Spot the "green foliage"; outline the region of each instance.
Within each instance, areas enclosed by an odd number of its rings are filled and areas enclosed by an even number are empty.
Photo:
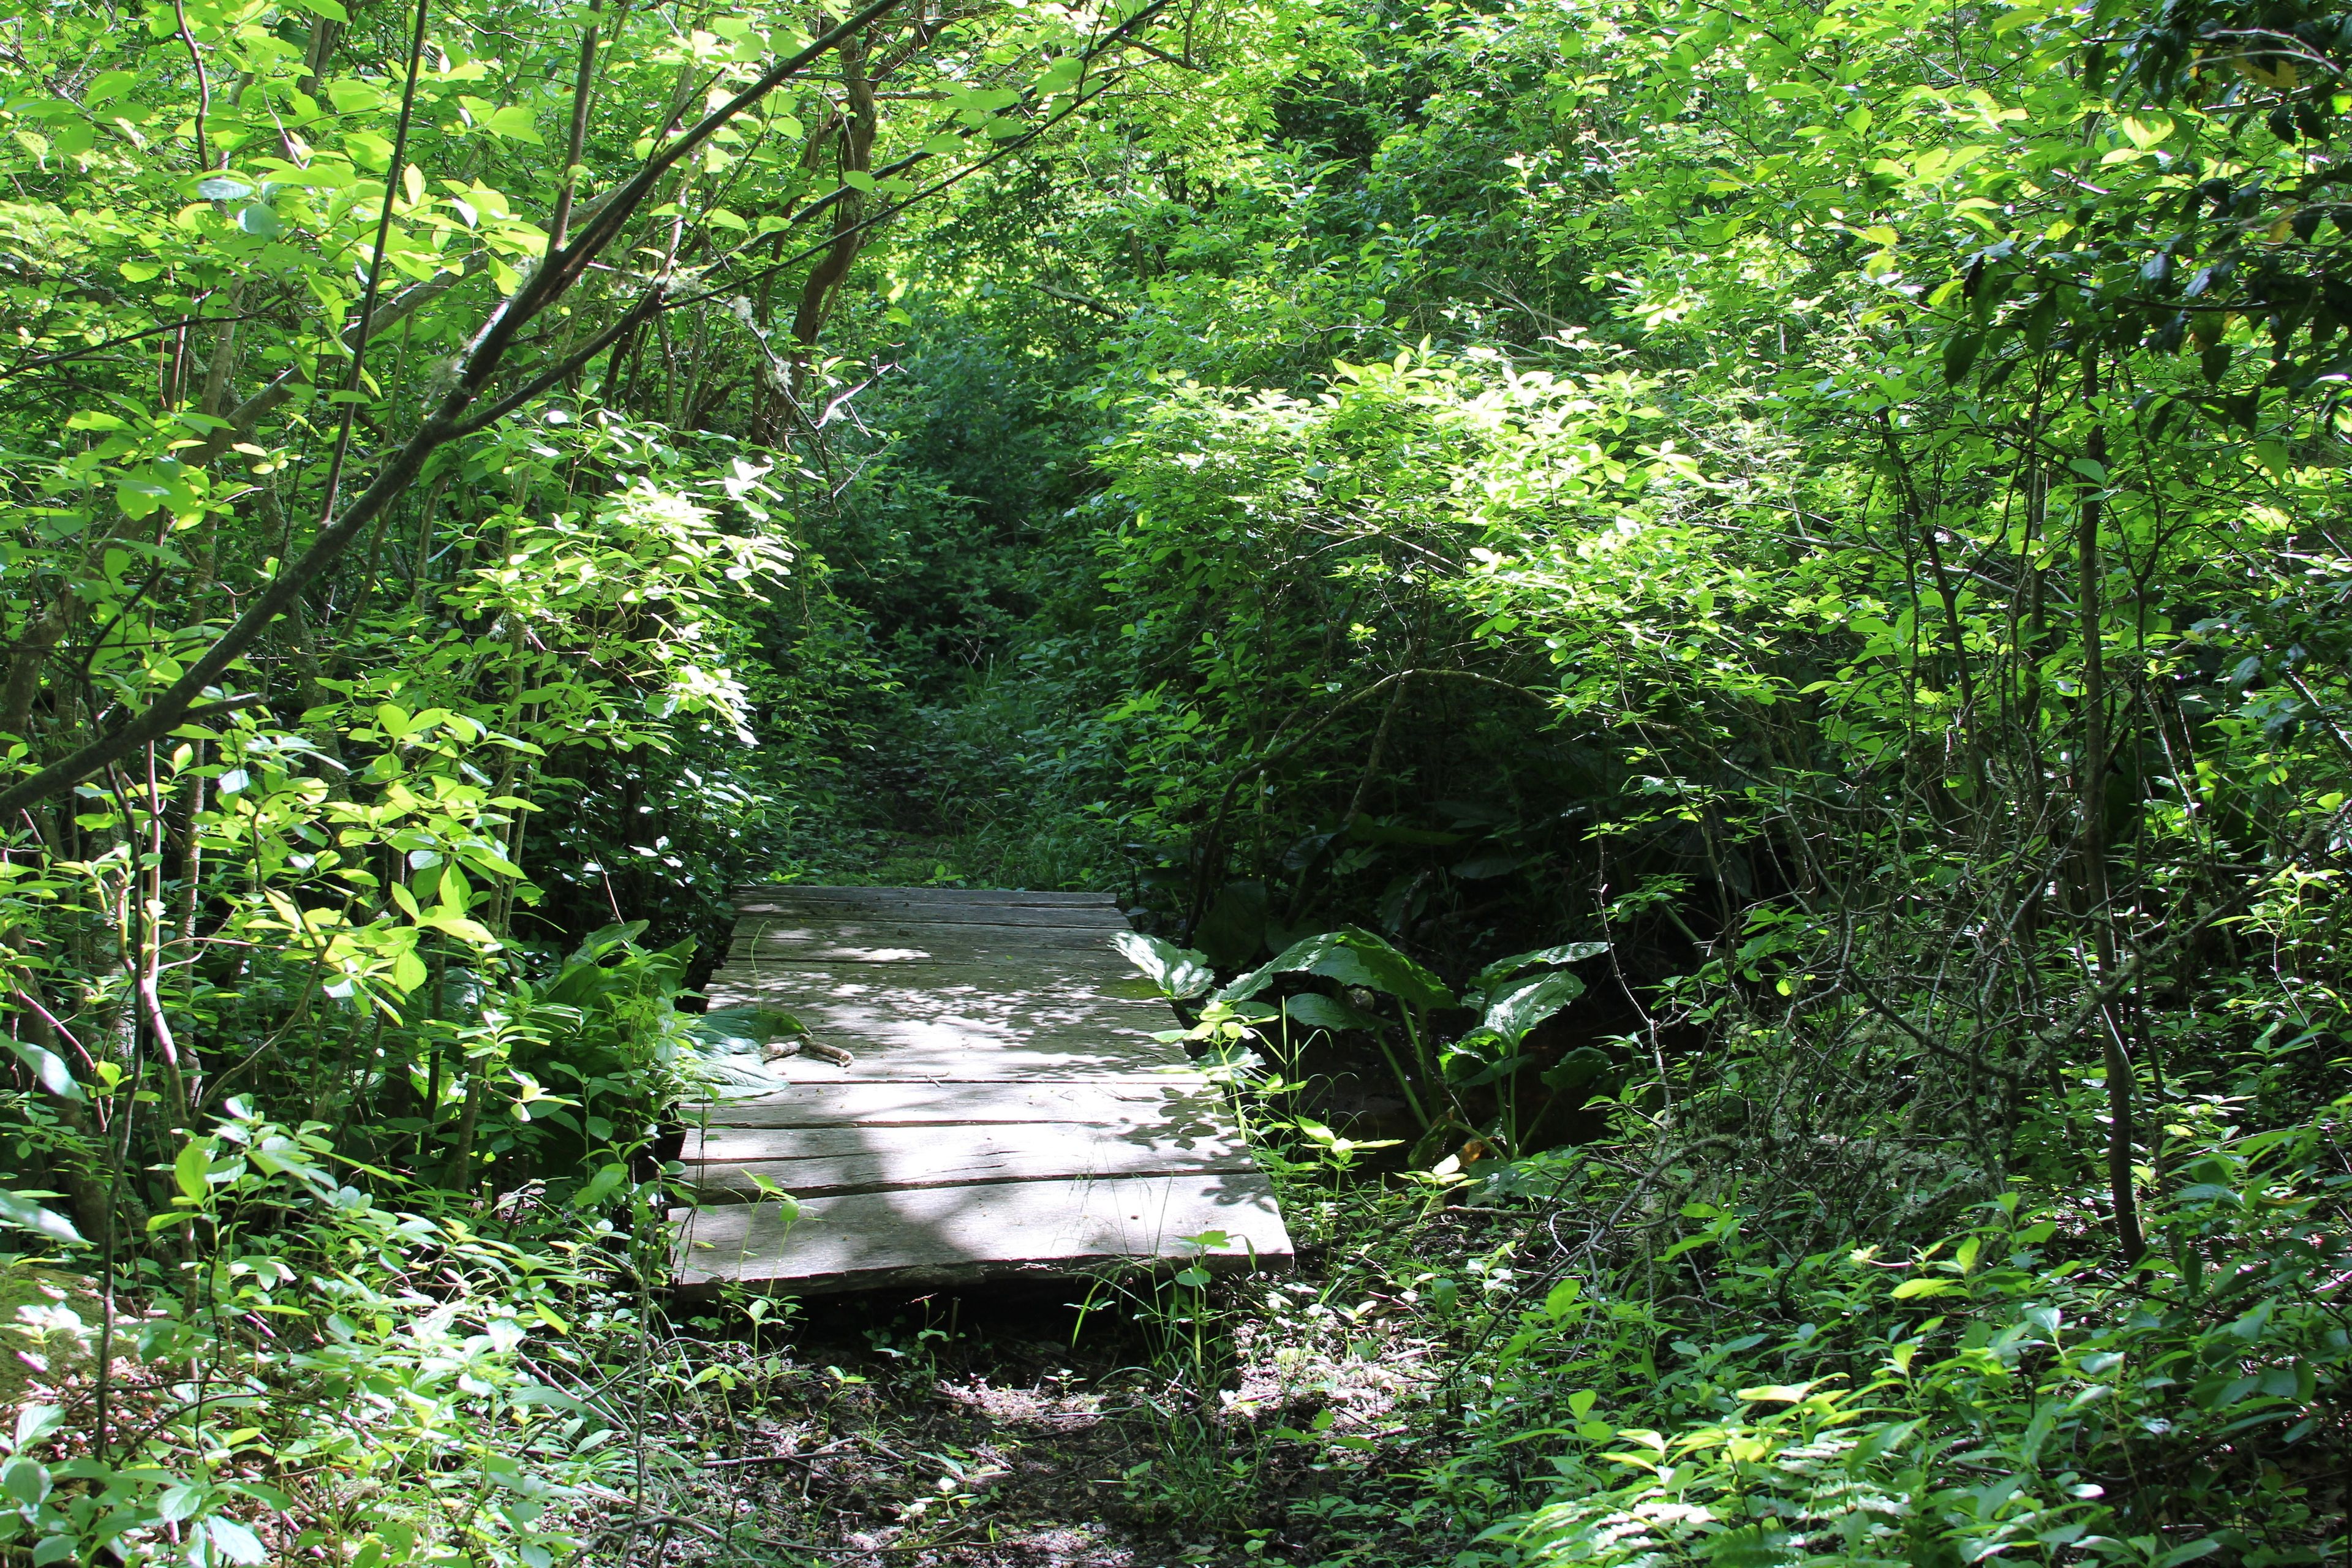
[[[51,1310],[47,1351],[55,1357],[59,1331],[77,1342],[79,1357],[117,1357],[116,1429],[92,1446],[72,1442],[64,1410],[30,1403],[16,1416],[0,1530],[35,1562],[121,1560],[249,1564],[320,1551],[380,1564],[467,1560],[541,1566],[583,1547],[564,1500],[626,1479],[625,1418],[599,1392],[601,1357],[625,1353],[640,1310],[600,1278],[593,1251],[507,1222],[387,1207],[350,1184],[327,1123],[272,1124],[236,1100],[215,1132],[188,1141],[172,1163],[172,1194],[149,1228],[181,1238],[185,1262],[142,1283],[145,1310],[93,1323],[67,1309]]]
[[[0,984],[9,1017],[0,1224],[37,1258],[101,1273],[138,1378],[26,1416],[0,1470],[12,1552],[541,1563],[603,1549],[563,1509],[643,1480],[600,1390],[651,1330],[664,1131],[679,1099],[773,1082],[762,1058],[806,1032],[773,1010],[679,1012],[746,879],[814,875],[1119,889],[1150,926],[1121,943],[1260,1127],[1305,1235],[1513,1215],[1518,1234],[1392,1284],[1431,1324],[1448,1409],[1372,1435],[1303,1415],[1267,1436],[1194,1401],[1121,1489],[1138,1510],[1242,1531],[1289,1456],[1342,1467],[1475,1561],[2307,1563],[2334,1539],[2317,1461],[2342,1401],[2343,816],[2352,791],[2352,556],[2336,535],[2347,341],[2343,16],[2303,3],[1840,5],[968,6],[878,16],[806,73],[769,80],[832,14],[431,9],[194,0],[121,14],[68,5],[22,18],[1,115],[0,295],[15,334],[0,374],[0,761],[26,797],[0,852]],[[1227,1373],[1204,1269],[1158,1300],[1166,1355],[1204,1389]],[[764,82],[689,153],[684,128]]]
[[[94,1344],[50,1382],[55,1415],[21,1426],[5,1474],[15,1546],[32,1560],[553,1563],[609,1550],[604,1531],[562,1521],[590,1495],[642,1495],[642,1413],[607,1404],[608,1354],[642,1353],[667,1261],[660,1160],[680,1101],[746,1076],[742,1039],[678,1012],[745,879],[824,858],[821,833],[898,684],[857,591],[929,563],[917,598],[993,572],[1018,536],[1013,517],[985,570],[954,557],[971,494],[1030,464],[1068,467],[1051,421],[975,422],[948,369],[985,385],[1004,358],[941,349],[930,457],[977,441],[961,496],[900,470],[904,519],[854,495],[833,427],[885,366],[826,346],[864,302],[846,279],[897,213],[1134,85],[1129,47],[1158,10],[988,7],[859,20],[790,5],[719,16],[479,5],[354,13],[331,1],[176,0],[128,12],[68,5],[18,19],[0,113],[0,300],[12,332],[0,379],[0,762],[19,803],[0,848],[0,999],[10,1017],[0,1225],[122,1308],[97,1334],[138,1348],[123,1384]],[[812,535],[841,557],[884,535],[915,542],[842,572]],[[942,635],[991,632],[984,583]]]
[[[2326,1123],[2210,1146],[2150,1223],[2155,1261],[2120,1275],[2082,1256],[2081,1211],[2012,1190],[1960,1234],[1902,1258],[1869,1247],[1791,1258],[1765,1240],[1769,1216],[1703,1204],[1685,1205],[1685,1236],[1656,1258],[1700,1250],[1715,1284],[1705,1316],[1565,1283],[1508,1321],[1487,1442],[1561,1444],[1557,1500],[1490,1531],[1538,1562],[1969,1562],[1994,1553],[2021,1559],[2178,1564],[2207,1556],[2251,1563],[2309,1561],[2328,1523],[2314,1510],[2315,1388],[2344,1375],[2347,1347],[2327,1303],[2341,1251],[2342,1178],[2327,1173],[2340,1104]],[[1591,1357],[1598,1335],[1659,1359],[1656,1378],[1628,1381],[1621,1360]],[[1716,1338],[1753,1307],[1759,1330]]]

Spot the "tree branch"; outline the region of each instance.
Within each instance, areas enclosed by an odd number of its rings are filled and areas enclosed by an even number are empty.
[[[433,452],[467,428],[466,414],[490,381],[518,331],[563,296],[656,186],[663,174],[698,149],[740,112],[893,9],[899,0],[877,0],[778,65],[651,157],[585,225],[576,241],[552,252],[517,292],[495,308],[467,349],[457,382],[418,429],[394,451],[347,511],[325,527],[303,554],[284,568],[215,643],[140,715],[0,792],[0,815],[11,813],[65,790],[169,733],[268,627],[404,493]]]

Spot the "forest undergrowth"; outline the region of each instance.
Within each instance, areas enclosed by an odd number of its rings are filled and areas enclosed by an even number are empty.
[[[2325,0],[1098,0],[516,5],[506,0],[70,0],[0,14],[0,1561],[12,1564],[1219,1564],[2319,1566],[2352,1553],[2352,550],[2344,521],[2352,331],[2352,15]],[[743,884],[774,880],[1107,890],[1130,915],[1119,944],[1248,1126],[1302,1251],[1292,1275],[1150,1271],[1014,1293],[793,1300],[672,1289],[683,1107],[772,1085],[703,1005]]]

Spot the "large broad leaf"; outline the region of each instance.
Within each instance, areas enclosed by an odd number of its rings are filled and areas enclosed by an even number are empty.
[[[1112,939],[1122,954],[1169,998],[1181,1000],[1199,995],[1213,984],[1213,973],[1207,959],[1201,953],[1142,933],[1123,931]]]
[[[1214,994],[1214,1000],[1235,1002],[1254,997],[1265,989],[1280,971],[1285,959],[1321,938],[1307,938],[1286,948],[1273,961],[1241,976]]]
[[[687,1030],[698,1043],[727,1054],[755,1054],[774,1039],[809,1035],[810,1031],[795,1016],[781,1008],[754,1005],[712,1009],[687,1020]]]
[[[1374,933],[1349,926],[1331,935],[1335,946],[1307,967],[1307,971],[1397,997],[1411,1006],[1423,1009],[1454,1005],[1455,998],[1434,973]]]
[[[1337,999],[1317,993],[1309,992],[1286,999],[1281,1010],[1293,1023],[1306,1027],[1329,1030],[1370,1029],[1379,1027],[1379,1020]]]
[[[1481,1026],[1516,1045],[1535,1026],[1554,1016],[1583,994],[1586,987],[1577,976],[1562,971],[1506,984],[1487,1004]]]
[[[1572,1051],[1542,1075],[1541,1080],[1546,1087],[1558,1092],[1570,1092],[1592,1082],[1609,1071],[1612,1064],[1608,1055],[1588,1045]]]
[[[0,1223],[35,1232],[59,1241],[82,1243],[86,1240],[67,1219],[21,1194],[0,1188]]]
[[[1491,1029],[1480,1027],[1440,1049],[1440,1068],[1448,1081],[1463,1087],[1473,1087],[1496,1080],[1519,1068],[1527,1059],[1513,1049],[1513,1042]]]
[[[1241,1000],[1258,994],[1281,973],[1307,973],[1397,998],[1416,1010],[1453,1005],[1454,999],[1433,973],[1371,931],[1353,926],[1304,939],[1289,947],[1268,964],[1239,979],[1217,994],[1221,1000]]]
[[[566,959],[567,963],[593,963],[612,952],[633,942],[646,931],[649,923],[645,920],[601,927],[584,939],[577,950]]]
[[[1490,994],[1501,983],[1528,969],[1575,963],[1608,952],[1610,944],[1604,942],[1586,942],[1558,945],[1512,955],[1487,965],[1465,988],[1465,997],[1476,998]]]
[[[765,1047],[773,1041],[809,1036],[811,1032],[796,1016],[778,1007],[754,1005],[715,1009],[684,1019],[684,1033],[692,1045],[695,1068],[703,1078],[733,1089],[749,1093],[773,1092],[780,1083],[766,1059]]]

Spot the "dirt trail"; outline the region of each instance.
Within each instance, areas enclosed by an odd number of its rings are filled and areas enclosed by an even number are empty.
[[[964,1568],[1123,1568],[1431,1560],[1427,1527],[1387,1501],[1414,1446],[1396,1436],[1428,1394],[1418,1318],[1374,1300],[1336,1310],[1319,1304],[1325,1280],[1307,1274],[1216,1286],[1208,1296],[1162,1286],[1156,1300],[1084,1300],[1082,1282],[971,1297],[837,1298],[754,1330],[736,1314],[679,1326],[711,1337],[697,1347],[707,1364],[722,1367],[667,1414],[694,1431],[703,1468],[667,1478],[645,1530],[668,1534],[637,1557],[682,1566],[802,1561],[955,1565]]]

